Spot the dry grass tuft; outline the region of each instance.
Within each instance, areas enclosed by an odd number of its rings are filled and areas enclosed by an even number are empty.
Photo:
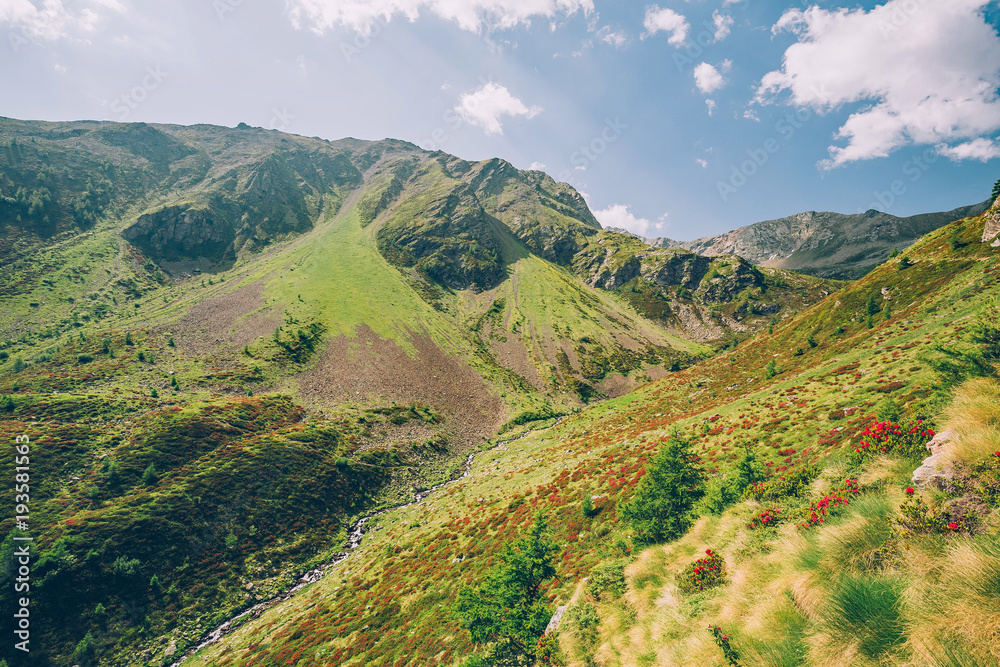
[[[944,412],[945,418],[944,426],[955,433],[955,437],[946,446],[946,450],[953,460],[959,460],[969,464],[973,464],[1000,450],[1000,381],[984,378],[977,378],[968,381],[956,388],[953,399]]]

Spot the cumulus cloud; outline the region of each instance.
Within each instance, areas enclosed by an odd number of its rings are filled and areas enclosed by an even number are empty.
[[[635,216],[630,210],[630,206],[616,203],[605,209],[592,211],[602,226],[606,228],[611,227],[622,228],[640,236],[646,236],[648,232],[655,231],[663,227],[666,214],[662,215],[658,222],[653,222],[648,219]]]
[[[986,162],[991,159],[1000,157],[1000,141],[984,138],[979,138],[955,146],[939,145],[938,150],[940,154],[950,158],[955,161],[967,160],[968,159]]]
[[[695,161],[697,164],[703,168],[708,168],[709,164],[706,160],[700,158],[696,158]]]
[[[717,103],[712,99],[708,99],[704,102],[706,102],[706,107],[708,115],[712,116],[717,108]]]
[[[60,0],[0,0],[0,25],[7,25],[18,33],[10,38],[22,36],[33,39],[54,41],[78,32],[91,32],[108,12],[123,12],[124,8],[118,0],[91,0],[69,1],[68,6]]]
[[[731,34],[731,29],[734,23],[732,16],[723,14],[716,10],[712,14],[715,29],[714,38],[715,43],[723,40]]]
[[[722,74],[730,69],[732,64],[730,60],[726,60],[720,65],[721,71],[714,66],[704,62],[701,63],[694,68],[693,73],[696,85],[701,92],[705,94],[709,94],[725,86],[726,81]]]
[[[535,161],[529,166],[529,170],[538,171],[543,171],[546,169],[546,165],[541,162]]]
[[[665,32],[669,33],[668,43],[680,47],[685,41],[691,25],[684,16],[668,8],[663,8],[653,5],[647,8],[644,21],[644,27],[646,31],[646,36],[651,36],[659,32]]]
[[[591,0],[325,0],[287,0],[290,20],[296,28],[307,27],[320,34],[333,27],[344,26],[366,35],[380,22],[387,22],[398,16],[415,22],[423,10],[457,24],[463,29],[475,32],[512,28],[519,24],[527,24],[536,17],[552,20],[558,17],[571,15],[579,11],[589,15],[595,9]]]
[[[779,93],[787,91],[789,103],[823,112],[854,104],[859,105],[835,135],[847,144],[829,146],[830,158],[820,164],[829,169],[855,161],[887,156],[896,149],[910,144],[943,146],[953,159],[989,159],[996,143],[979,139],[1000,129],[1000,37],[980,12],[992,0],[890,0],[870,11],[841,9],[830,11],[816,7],[787,10],[772,29],[775,33],[790,31],[799,39],[785,51],[782,68],[764,75],[755,97],[760,103],[774,102]]]
[[[490,82],[473,91],[462,93],[454,110],[462,120],[470,124],[483,128],[486,134],[503,134],[503,129],[500,120],[502,116],[533,118],[544,110],[537,106],[528,107],[520,100],[512,95],[505,86]]]

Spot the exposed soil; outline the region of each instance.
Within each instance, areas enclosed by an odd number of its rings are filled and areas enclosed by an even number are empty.
[[[362,325],[356,331],[356,337],[340,336],[329,341],[314,367],[298,376],[299,394],[306,400],[322,406],[331,406],[349,401],[386,403],[394,401],[403,404],[417,403],[427,405],[444,414],[451,444],[462,450],[484,437],[491,437],[507,417],[504,404],[482,378],[458,356],[441,351],[427,335],[411,334],[411,341],[417,352],[417,358],[412,358],[394,341],[380,339],[368,326]]]
[[[280,315],[270,309],[258,310],[264,306],[261,281],[257,281],[232,291],[214,296],[191,307],[187,314],[176,323],[168,327],[174,335],[178,347],[191,355],[216,354],[222,349],[239,350],[262,336],[270,336],[281,323]]]

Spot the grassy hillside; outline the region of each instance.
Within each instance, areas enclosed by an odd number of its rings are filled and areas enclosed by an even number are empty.
[[[994,664],[998,655],[990,601],[995,594],[996,523],[995,464],[982,445],[977,458],[965,458],[987,507],[978,524],[943,521],[946,502],[969,494],[961,488],[919,494],[931,508],[923,523],[907,518],[905,486],[919,458],[875,457],[852,469],[851,455],[889,396],[904,416],[941,430],[965,408],[941,412],[947,401],[934,392],[939,381],[922,360],[934,343],[964,345],[967,325],[989,299],[1000,295],[995,250],[982,243],[983,218],[968,218],[927,236],[906,252],[910,265],[895,260],[737,349],[578,414],[555,427],[497,447],[477,459],[471,476],[420,504],[378,517],[377,528],[339,571],[194,657],[189,664],[370,664],[379,665],[456,664],[472,651],[468,635],[448,613],[460,585],[481,580],[499,548],[525,529],[538,509],[549,515],[559,547],[557,579],[545,588],[552,606],[590,604],[558,633],[568,664],[721,664],[725,655],[704,627],[717,624],[744,664]],[[730,472],[748,444],[774,480],[814,466],[817,476],[795,495],[779,492],[773,501],[739,501],[719,515],[708,511],[680,541],[636,553],[616,509],[643,479],[647,459],[672,430],[690,441],[714,483]],[[679,593],[680,570],[710,547],[723,556],[726,572],[722,585],[696,594]],[[832,493],[850,497],[840,516],[815,528],[796,530],[795,523],[809,522],[809,505]],[[588,587],[583,580],[597,566],[624,569],[625,593],[619,598]],[[780,529],[748,530],[747,522],[770,506],[792,516]],[[986,411],[982,425],[965,423],[966,433],[995,442],[995,414]],[[994,389],[974,384],[963,391],[974,398]],[[597,511],[588,515],[580,508],[588,495]],[[867,306],[873,296],[878,307],[869,318]],[[765,367],[774,359],[773,378]]]
[[[723,476],[739,455],[736,438],[757,438],[761,464],[779,475],[850,449],[883,396],[893,396],[912,413],[932,417],[940,407],[930,371],[915,359],[932,342],[949,343],[998,279],[977,218],[931,235],[905,254],[910,266],[887,265],[849,286],[753,266],[738,257],[705,258],[647,247],[629,236],[601,230],[578,193],[538,172],[521,172],[499,160],[471,163],[399,142],[321,141],[253,128],[2,121],[2,248],[11,260],[0,273],[0,426],[8,438],[30,435],[34,594],[32,665],[170,664],[224,620],[295,585],[303,573],[335,559],[358,517],[412,500],[418,491],[458,477],[469,454],[479,451],[470,473],[420,502],[373,517],[363,546],[323,577],[192,659],[192,664],[451,664],[471,651],[468,635],[447,612],[460,582],[475,582],[539,509],[549,513],[560,546],[559,580],[544,592],[562,604],[596,564],[635,555],[616,508],[643,478],[645,461],[673,427],[696,441],[707,474]],[[19,534],[10,518],[0,522],[0,550],[9,555]],[[581,502],[591,495],[597,512],[581,513]],[[30,178],[50,189],[48,194],[27,190]],[[22,665],[9,645],[0,657]],[[14,451],[0,456],[12,470]]]

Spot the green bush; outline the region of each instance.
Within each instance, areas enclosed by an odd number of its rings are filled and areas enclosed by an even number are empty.
[[[81,353],[77,355],[77,359],[78,363],[82,364],[91,363],[94,359],[93,355],[88,353]]]
[[[819,472],[811,466],[807,466],[787,472],[783,475],[773,477],[769,480],[753,483],[744,490],[744,496],[754,498],[758,500],[773,500],[791,496],[796,496],[806,489]]]
[[[154,485],[158,480],[157,472],[154,464],[151,463],[143,472],[141,478],[143,485],[148,486]]]
[[[622,561],[613,561],[599,564],[591,572],[587,587],[587,591],[598,600],[619,598],[626,591],[626,584],[624,570],[626,563]]]

